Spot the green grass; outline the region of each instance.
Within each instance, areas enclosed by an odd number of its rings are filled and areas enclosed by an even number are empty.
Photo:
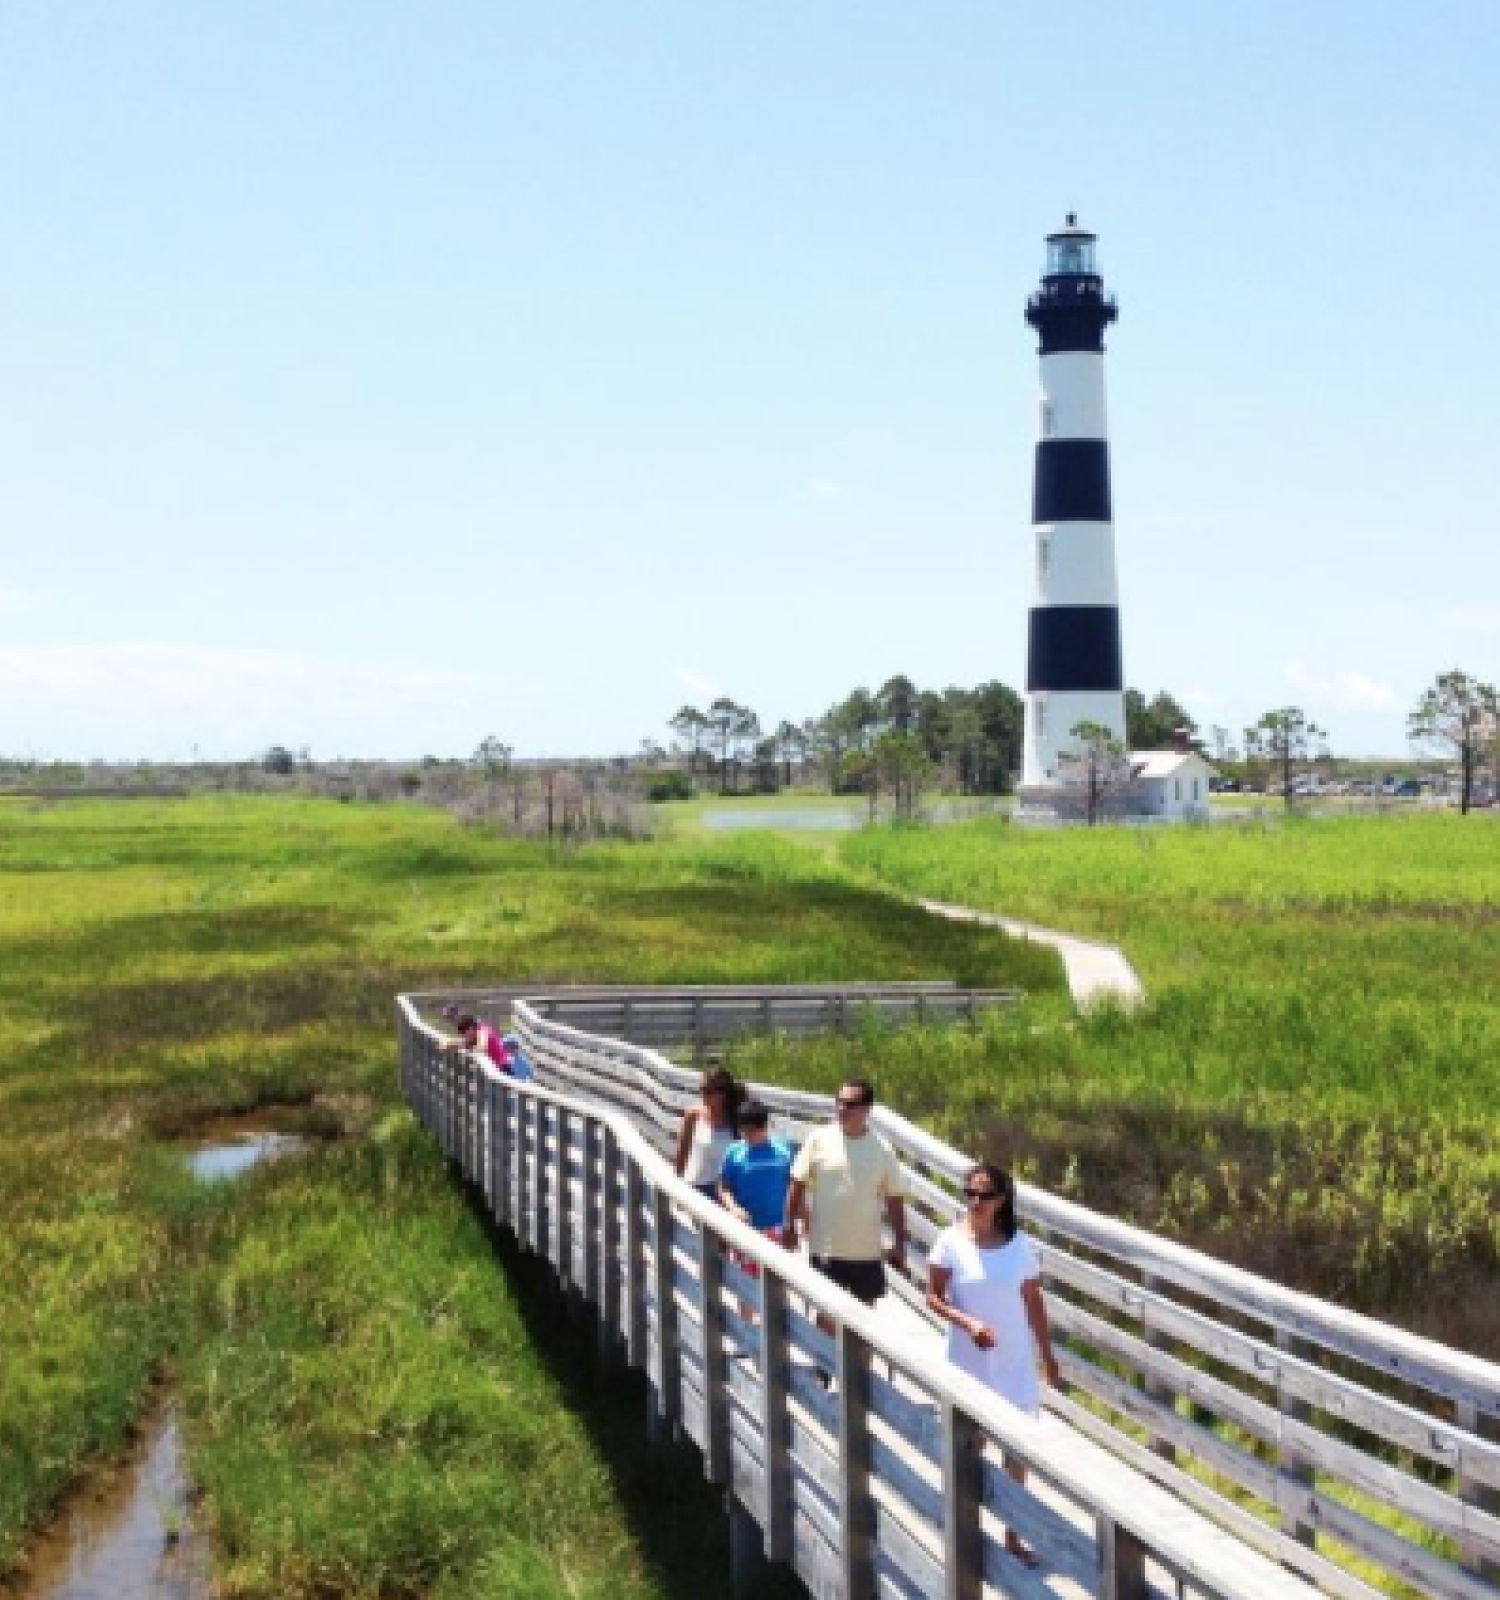
[[[195,1469],[217,1512],[218,1583],[226,1594],[336,1593],[343,1596],[427,1595],[577,1597],[682,1593],[684,1575],[711,1587],[725,1560],[719,1518],[701,1515],[672,1545],[676,1575],[664,1586],[657,1556],[633,1522],[647,1466],[637,1446],[634,1482],[616,1477],[617,1462],[595,1432],[606,1414],[592,1415],[548,1365],[568,1329],[533,1285],[530,1318],[499,1267],[481,1225],[426,1139],[406,1118],[390,1117],[377,1137],[288,1168],[221,1215],[210,1245],[217,1269],[200,1275],[183,1342],[181,1382],[194,1403]],[[657,1491],[691,1505],[704,1498],[696,1467],[681,1458],[651,1467]],[[645,1402],[624,1410],[639,1429]],[[570,1353],[580,1365],[594,1357],[575,1343]]]
[[[1033,831],[987,822],[940,830],[889,830],[845,840],[843,858],[880,882],[1120,943],[1141,973],[1152,1001],[1136,1018],[1107,1012],[1069,1029],[954,1042],[944,1126],[961,1141],[991,1140],[1032,1175],[1087,1202],[1161,1228],[1257,1269],[1500,1357],[1500,1228],[1492,1205],[1500,1171],[1494,1107],[1500,1100],[1500,836],[1491,819],[1432,816],[1290,821],[1247,827]]]
[[[176,1369],[193,1458],[219,1535],[226,1594],[704,1596],[723,1586],[727,1571],[717,1497],[696,1477],[641,1451],[642,1399],[627,1383],[591,1389],[592,1347],[577,1351],[517,1262],[497,1258],[430,1145],[396,1104],[392,1000],[396,991],[450,984],[577,979],[682,982],[942,977],[1061,993],[1053,964],[999,936],[940,924],[790,842],[770,835],[559,851],[484,838],[435,813],[309,801],[215,799],[0,805],[0,1507],[0,1572],[82,1464],[120,1448],[153,1374]],[[286,1103],[345,1140],[224,1192],[197,1189],[162,1140],[211,1114]]]
[[[1500,1356],[1494,1107],[1500,1085],[1500,837],[1488,818],[1411,817],[1151,832],[1030,833],[996,822],[846,835],[832,854],[773,832],[561,850],[485,838],[431,812],[281,799],[0,806],[0,1559],[3,1570],[79,1466],[119,1448],[154,1373],[176,1371],[192,1454],[217,1528],[226,1594],[712,1596],[727,1575],[717,1501],[690,1466],[643,1452],[639,1391],[596,1373],[591,1342],[563,1318],[526,1263],[494,1247],[434,1151],[395,1101],[391,999],[400,989],[520,981],[737,982],[932,977],[1025,987],[1032,1002],[979,1028],[747,1046],[737,1057],[748,1075],[827,1087],[853,1067],[873,1071],[885,1097],[964,1149],[994,1153],[1054,1187],[1306,1286]],[[1144,1014],[1074,1021],[1054,958],[990,932],[939,922],[907,903],[916,890],[1123,942],[1153,995]],[[281,1103],[344,1139],[224,1191],[197,1189],[162,1140],[209,1114]]]

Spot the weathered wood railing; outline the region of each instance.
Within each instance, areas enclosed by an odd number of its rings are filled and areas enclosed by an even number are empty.
[[[1021,1213],[1042,1244],[1052,1317],[1071,1394],[1048,1397],[1053,1410],[1144,1478],[1160,1483],[1238,1538],[1333,1595],[1358,1600],[1395,1583],[1435,1596],[1495,1600],[1500,1541],[1496,1504],[1500,1481],[1500,1368],[1282,1287],[1023,1185]],[[512,1013],[545,1084],[573,1109],[585,1101],[623,1116],[644,1150],[666,1151],[698,1076],[631,1039],[601,1038],[593,1029],[604,1013],[620,1034],[637,1025],[658,1043],[673,1004],[683,1047],[700,1046],[711,1029],[692,1020],[693,991],[558,991],[528,1000],[514,990],[464,996],[473,1009]],[[780,1026],[780,1016],[849,1024],[862,1012],[891,1016],[954,1015],[951,987],[804,991],[699,991],[700,1009],[739,1002],[737,1026]],[[955,1192],[968,1160],[884,1109],[876,1122],[901,1153],[914,1192],[910,1213],[918,1276],[928,1243],[955,1213]],[[475,1063],[425,1068],[423,1114],[437,1119],[450,1150],[477,1136]],[[792,1137],[827,1115],[827,1098],[759,1085]],[[768,1280],[767,1295],[823,1303],[828,1290],[774,1251],[784,1266]],[[403,1063],[431,1048],[421,1020],[445,997],[422,996],[402,1003]],[[898,1393],[923,1392],[938,1410],[960,1402],[940,1391],[929,1351],[911,1372],[897,1359]],[[645,1190],[705,1222],[676,1183],[653,1166]],[[707,1269],[711,1291],[735,1271],[717,1259]],[[798,1349],[818,1356],[817,1331],[808,1323]],[[712,1232],[730,1233],[729,1219],[713,1216]],[[546,1205],[536,1236],[547,1249]]]
[[[1361,1600],[1372,1574],[1432,1595],[1494,1600],[1500,1556],[1500,1367],[1306,1296],[1023,1184],[1020,1213],[1042,1243],[1053,1323],[1062,1336],[1062,1363],[1073,1393],[1048,1399],[1059,1414],[1156,1481],[1331,1594]],[[638,1117],[665,1149],[697,1080],[637,1046],[582,1037],[543,1019],[522,1002],[515,1011],[555,1084],[606,1098]],[[968,1159],[884,1110],[876,1122],[902,1155],[914,1191],[911,1220],[919,1280],[926,1246],[956,1212],[955,1193]],[[761,1085],[789,1134],[827,1114],[827,1100]]]
[[[517,1084],[478,1058],[442,1050],[419,1005],[400,1003],[402,1080],[408,1099],[502,1224],[553,1262],[564,1282],[598,1308],[602,1326],[649,1375],[657,1412],[700,1445],[706,1472],[761,1529],[769,1556],[792,1563],[814,1594],[833,1600],[935,1596],[972,1600],[996,1591],[1027,1596],[1090,1593],[1130,1600],[1171,1592],[1248,1600],[1304,1600],[1306,1585],[1056,1418],[1026,1419],[941,1359],[932,1334],[903,1317],[866,1311],[793,1256],[741,1225],[676,1178],[661,1154],[658,1109],[687,1095],[696,1077],[642,1047],[602,1040],[541,1015],[541,1005],[517,999],[513,1012],[539,1068],[540,1082]],[[1031,1574],[1003,1551],[1002,1521],[1043,1554],[1043,1572]],[[1023,1489],[1003,1471],[1002,1451],[1028,1464],[1033,1478]],[[779,1095],[789,1112],[812,1114],[817,1097]],[[572,1079],[596,1072],[590,1093],[576,1092]],[[819,1313],[832,1320],[832,1338],[817,1327]],[[916,1181],[938,1193],[939,1185],[919,1171]],[[620,1103],[639,1094],[639,1112]]]
[[[718,1049],[744,1035],[772,1031],[791,1036],[844,1031],[869,1024],[974,1019],[986,1011],[1011,1007],[1020,997],[1020,991],[962,989],[948,980],[880,984],[862,983],[756,987],[720,986],[629,988],[610,986],[569,986],[538,995],[535,987],[466,990],[408,997],[418,1014],[436,1020],[444,1006],[458,1005],[487,1020],[501,1024],[518,1001],[526,998],[534,1015],[566,1023],[584,1032],[648,1047],[667,1046],[691,1049],[697,1054]]]

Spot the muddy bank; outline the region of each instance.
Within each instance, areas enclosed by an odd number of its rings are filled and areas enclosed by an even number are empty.
[[[124,1459],[90,1472],[65,1498],[50,1526],[32,1545],[23,1571],[0,1585],[0,1600],[212,1600],[212,1551],[187,1474],[176,1400],[168,1389],[157,1393],[138,1426],[136,1442]],[[308,1134],[285,1131],[285,1109],[269,1109],[249,1114],[203,1120],[177,1141],[185,1164],[199,1180],[211,1183],[233,1181],[260,1163],[304,1153],[312,1142]]]
[[[67,1498],[52,1526],[32,1547],[24,1573],[0,1592],[17,1600],[208,1600],[212,1593],[210,1548],[185,1474],[176,1404],[164,1394],[143,1419],[138,1442],[127,1459],[110,1470],[93,1475]]]

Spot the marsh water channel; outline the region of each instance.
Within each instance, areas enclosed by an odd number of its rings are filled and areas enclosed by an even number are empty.
[[[212,1551],[186,1469],[175,1397],[167,1390],[158,1393],[142,1418],[132,1450],[123,1461],[91,1475],[66,1497],[54,1522],[32,1547],[23,1580],[15,1591],[0,1584],[0,1595],[15,1594],[17,1600],[209,1600],[212,1595]],[[231,1182],[265,1160],[288,1156],[306,1148],[307,1139],[270,1128],[263,1118],[248,1117],[217,1122],[183,1149],[184,1161],[202,1182]]]
[[[773,830],[841,832],[855,831],[868,825],[870,818],[867,802],[860,801],[850,805],[801,808],[772,807],[706,810],[700,816],[704,830],[730,832]],[[994,802],[969,800],[961,803],[944,802],[926,805],[921,815],[931,822],[947,822],[1000,813],[1006,808]]]

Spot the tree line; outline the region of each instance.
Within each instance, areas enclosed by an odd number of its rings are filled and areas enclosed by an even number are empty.
[[[663,763],[675,753],[691,782],[713,782],[722,793],[771,792],[795,786],[825,785],[832,792],[887,796],[898,816],[913,814],[921,791],[935,787],[962,795],[998,795],[1011,792],[1021,765],[1025,707],[1021,694],[996,680],[970,688],[921,689],[906,675],[896,675],[874,690],[859,686],[820,715],[767,727],[756,710],[723,695],[704,708],[685,704],[668,722],[675,739],[673,751],[656,750]],[[1162,690],[1150,699],[1134,688],[1126,692],[1127,734],[1132,746],[1165,748],[1177,727],[1196,737],[1196,726],[1176,697]]]
[[[1011,793],[1021,765],[1025,705],[1021,694],[997,680],[971,688],[921,689],[906,675],[896,675],[875,691],[857,687],[821,715],[767,729],[756,710],[723,695],[704,708],[685,705],[669,720],[675,743],[672,753],[646,740],[646,758],[664,766],[658,797],[689,793],[698,783],[713,782],[722,793],[763,792],[821,783],[832,792],[867,794],[873,811],[883,795],[897,815],[914,815],[921,792],[935,788],[967,796]],[[1207,740],[1178,697],[1163,689],[1150,697],[1133,688],[1125,690],[1126,734],[1124,742],[1094,724],[1074,730],[1081,743],[1080,759],[1101,794],[1127,780],[1129,751],[1171,748],[1180,736],[1220,769],[1292,804],[1310,778],[1331,769],[1334,758],[1326,733],[1300,706],[1278,706],[1244,729],[1238,747],[1226,727],[1213,726]],[[1439,675],[1407,717],[1411,746],[1457,762],[1459,808],[1466,815],[1481,792],[1500,796],[1500,690],[1457,668]],[[1490,789],[1480,790],[1485,767],[1490,767]]]

